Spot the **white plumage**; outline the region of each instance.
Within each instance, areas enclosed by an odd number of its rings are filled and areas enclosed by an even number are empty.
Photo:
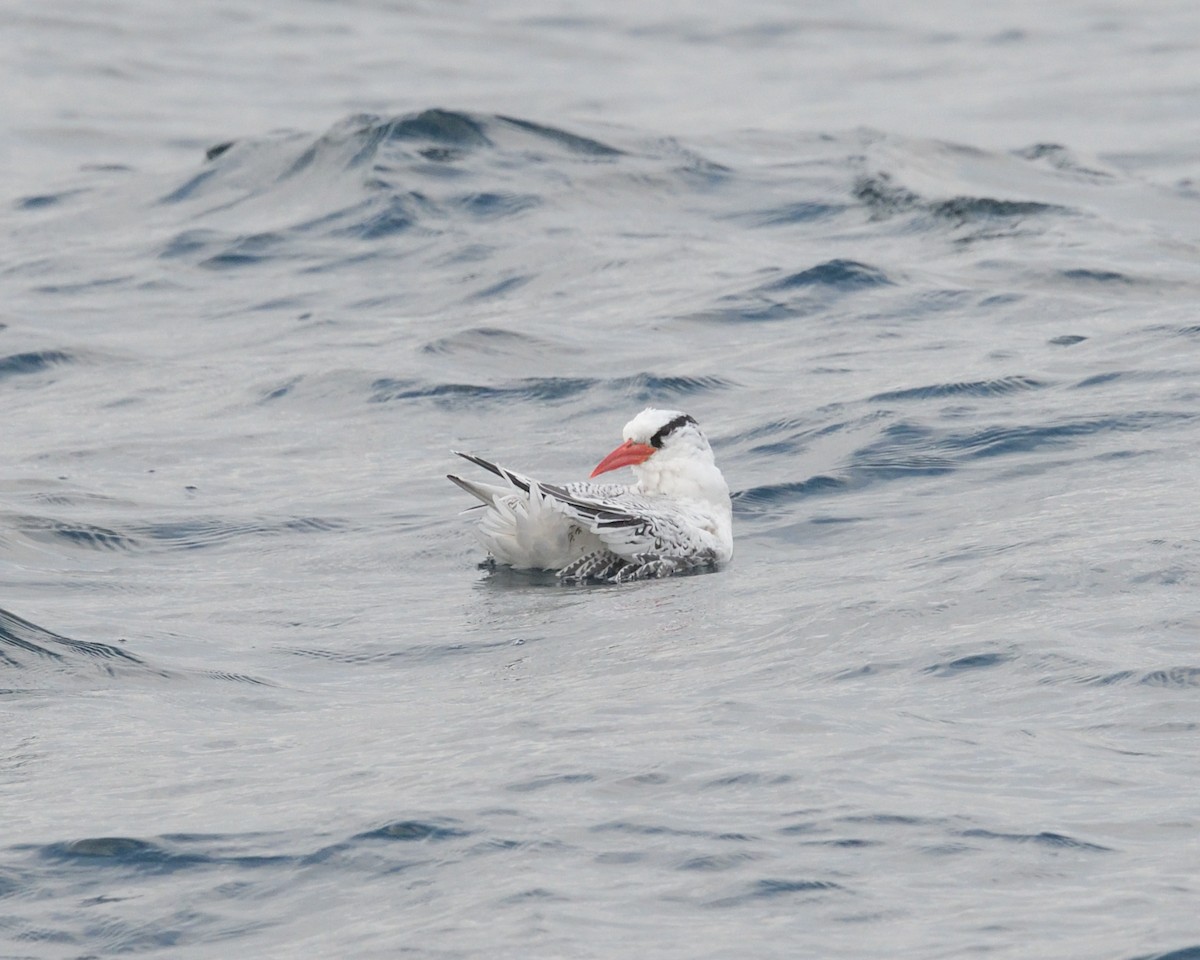
[[[565,580],[603,580],[619,582],[718,566],[730,560],[733,552],[731,506],[728,487],[713,458],[711,447],[693,418],[681,412],[648,408],[624,426],[624,443],[611,452],[593,471],[592,476],[625,466],[632,466],[637,482],[631,486],[580,482],[559,485],[537,481],[465,452],[457,455],[493,473],[499,482],[468,481],[452,474],[447,477],[484,504],[484,512],[477,529],[478,537],[495,560],[518,569],[552,570]]]

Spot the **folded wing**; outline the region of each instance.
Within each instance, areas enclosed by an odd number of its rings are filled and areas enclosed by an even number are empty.
[[[714,521],[701,512],[664,497],[647,496],[620,484],[573,483],[562,485],[538,482],[474,455],[457,453],[462,457],[501,478],[512,488],[530,497],[548,501],[563,515],[598,537],[607,549],[623,559],[643,562],[648,558],[686,558],[691,562],[715,555],[717,540],[712,530]],[[456,477],[450,478],[482,500],[484,496]],[[490,485],[478,485],[489,494],[499,489]]]

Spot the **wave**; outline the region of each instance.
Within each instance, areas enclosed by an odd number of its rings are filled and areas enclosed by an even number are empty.
[[[98,667],[109,674],[121,667],[151,668],[144,660],[114,645],[92,641],[77,640],[49,630],[0,608],[0,665],[13,668],[25,668],[47,663],[62,666],[84,663]]]

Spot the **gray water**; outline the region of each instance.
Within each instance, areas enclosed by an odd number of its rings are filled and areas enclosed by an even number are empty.
[[[7,957],[1041,957],[1197,960],[1200,858],[1197,447],[1200,436],[1200,8],[1191,3],[811,4],[290,3],[169,5],[68,2],[0,10],[3,193],[0,207],[0,955]],[[463,494],[443,479],[465,448],[545,479],[582,479],[645,404],[687,409],[705,426],[735,495],[735,562],[717,574],[619,586],[562,587],[545,576],[482,569]]]

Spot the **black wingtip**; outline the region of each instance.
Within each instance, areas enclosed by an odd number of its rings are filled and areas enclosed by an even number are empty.
[[[500,469],[494,464],[481,457],[472,454],[459,451],[451,451],[456,455],[499,476],[501,473]]]

